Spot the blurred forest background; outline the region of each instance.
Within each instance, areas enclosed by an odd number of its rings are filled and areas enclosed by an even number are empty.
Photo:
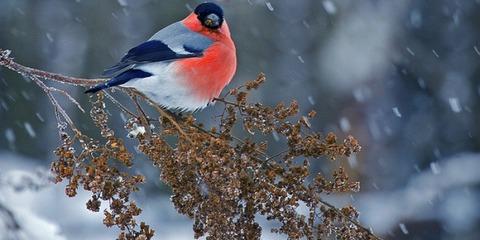
[[[334,165],[342,164],[347,167],[351,176],[361,182],[361,192],[350,196],[327,196],[328,200],[339,206],[352,202],[360,211],[362,223],[386,239],[479,239],[480,235],[480,137],[480,0],[268,0],[218,0],[223,7],[238,51],[239,66],[231,87],[255,78],[259,72],[266,72],[268,82],[254,94],[253,99],[270,105],[297,99],[305,115],[312,109],[319,112],[312,126],[325,133],[332,131],[342,137],[350,134],[358,138],[364,150],[353,158],[332,162],[326,159],[312,162],[316,170],[329,173]],[[81,0],[0,0],[0,48],[11,49],[16,60],[28,66],[79,77],[98,77],[103,69],[115,63],[128,49],[145,40],[158,30],[185,17],[201,1],[131,0],[105,1]],[[0,239],[110,239],[115,235],[101,224],[101,213],[93,214],[85,209],[86,194],[70,199],[64,196],[64,187],[48,183],[46,174],[53,156],[52,151],[59,143],[53,109],[42,90],[15,73],[0,68]],[[134,169],[147,176],[147,183],[136,197],[144,212],[140,218],[151,224],[160,239],[191,239],[193,234],[190,220],[177,214],[169,200],[169,191],[158,179],[158,171],[139,153]],[[205,124],[215,124],[220,105],[194,114]],[[125,134],[122,116],[112,108],[112,118],[117,134]],[[89,101],[81,88],[69,88],[85,107]],[[87,121],[88,116],[69,106],[70,113],[78,122]],[[264,239],[278,239],[267,231]],[[278,138],[271,135],[270,144],[277,144]]]

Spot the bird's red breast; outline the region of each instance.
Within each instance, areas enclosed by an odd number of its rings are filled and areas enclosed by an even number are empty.
[[[199,33],[211,39],[213,43],[210,47],[205,50],[202,57],[185,59],[178,62],[179,71],[183,76],[186,85],[191,87],[192,91],[200,100],[211,99],[218,96],[222,90],[232,79],[236,70],[236,51],[234,43],[230,36],[230,32],[226,20],[218,30],[212,30],[204,27],[197,18],[196,14],[192,13],[181,22],[190,30]]]

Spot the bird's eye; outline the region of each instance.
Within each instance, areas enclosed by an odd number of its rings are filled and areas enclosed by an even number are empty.
[[[215,14],[209,14],[205,19],[203,22],[204,25],[209,28],[215,29],[219,27],[220,25],[220,18]]]
[[[209,26],[213,26],[213,20],[209,19],[206,19],[205,21],[205,25]]]

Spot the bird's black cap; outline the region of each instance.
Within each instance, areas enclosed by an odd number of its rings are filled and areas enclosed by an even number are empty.
[[[224,20],[224,17],[222,8],[218,5],[214,3],[208,2],[207,3],[203,3],[199,5],[195,8],[194,12],[203,25],[211,29],[216,29],[220,28]]]

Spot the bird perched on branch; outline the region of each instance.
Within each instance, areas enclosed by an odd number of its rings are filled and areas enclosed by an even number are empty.
[[[218,97],[223,88],[231,81],[236,69],[236,51],[234,43],[231,38],[228,25],[224,18],[223,9],[214,3],[202,3],[195,8],[194,12],[181,21],[169,25],[155,34],[147,41],[129,50],[127,54],[114,66],[104,71],[103,76],[111,78],[106,82],[98,85],[86,91],[86,93],[92,93],[115,86],[134,88],[142,93],[158,104],[170,109],[192,111],[203,108],[214,98]]]

